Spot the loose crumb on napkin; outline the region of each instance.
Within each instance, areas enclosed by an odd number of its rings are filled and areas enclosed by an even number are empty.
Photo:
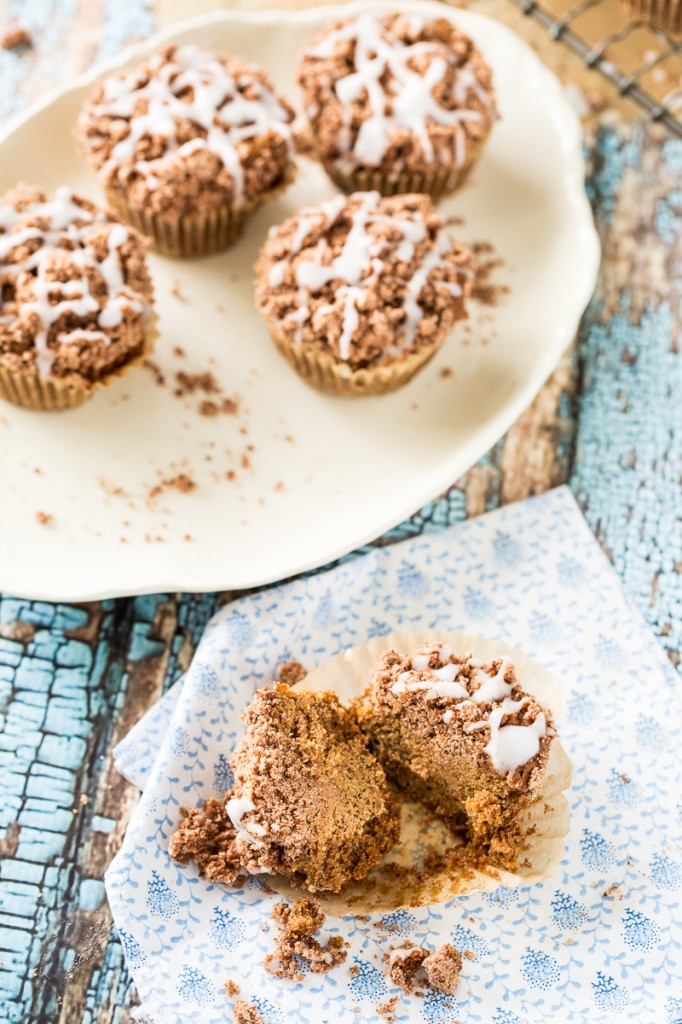
[[[224,984],[224,988],[227,995],[231,998],[239,994],[240,990],[239,985],[236,984],[232,979],[228,979]]]
[[[275,952],[266,957],[264,963],[267,972],[277,977],[288,978],[299,981],[304,978],[298,963],[302,960],[312,973],[326,973],[345,961],[347,955],[346,944],[341,936],[332,936],[324,946],[314,935],[324,926],[325,916],[319,904],[308,897],[302,897],[292,905],[282,901],[276,905],[271,916],[280,926],[280,934],[276,941]]]
[[[462,966],[462,956],[451,944],[447,943],[434,952],[424,947],[411,945],[406,942],[399,947],[391,949],[385,956],[384,961],[389,979],[407,994],[411,993],[419,986],[426,984],[432,989],[451,996],[458,985]]]
[[[295,660],[291,660],[278,665],[276,672],[276,680],[291,687],[306,677],[307,671],[301,663]]]
[[[49,525],[53,520],[53,515],[42,511],[38,511],[35,513],[35,517],[38,523],[42,525]]]
[[[31,49],[33,45],[33,40],[28,30],[21,26],[17,25],[8,28],[0,37],[0,48],[9,51],[19,49]]]
[[[234,1006],[232,1010],[235,1024],[265,1024],[264,1019],[255,1004],[248,1004],[243,1000],[239,1000]]]

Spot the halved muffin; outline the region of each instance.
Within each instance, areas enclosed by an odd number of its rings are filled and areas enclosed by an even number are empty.
[[[298,692],[283,684],[277,684],[271,689],[260,690],[243,716],[247,729],[231,760],[235,778],[234,787],[224,800],[214,800],[186,813],[170,843],[170,855],[182,864],[196,861],[202,874],[214,881],[238,884],[248,874],[279,873],[312,891],[337,891],[348,881],[364,878],[398,839],[399,823],[383,770],[370,751],[350,712],[343,708],[332,693]]]
[[[402,655],[391,649],[383,654],[372,674],[371,688],[358,707],[358,722],[388,777],[401,793],[426,805],[455,828],[465,830],[472,846],[483,851],[491,864],[512,869],[517,863],[524,838],[518,824],[519,815],[538,796],[544,779],[555,732],[551,715],[518,682],[513,664],[502,658],[484,664],[466,654],[458,654],[443,642],[422,645],[413,655]]]

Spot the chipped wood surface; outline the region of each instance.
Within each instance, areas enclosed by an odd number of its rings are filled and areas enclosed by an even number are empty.
[[[104,897],[102,874],[119,844],[137,794],[112,768],[111,747],[185,669],[208,617],[230,595],[158,595],[77,607],[0,597],[0,924],[0,1024],[127,1024],[135,997]],[[570,480],[591,525],[675,664],[682,646],[682,553],[680,479],[682,443],[682,364],[677,346],[681,298],[671,282],[680,262],[682,144],[653,129],[603,127],[593,147],[589,186],[604,247],[605,261],[598,293],[582,327],[579,350],[573,348],[508,435],[454,487],[381,542],[465,518]],[[159,0],[155,13],[141,0],[38,0],[30,4],[0,0],[0,24],[18,18],[33,35],[35,47],[21,56],[0,51],[0,117],[5,118],[61,80],[115,54],[123,45],[182,13],[184,0]],[[609,91],[505,0],[481,0],[474,7],[499,16],[521,30],[566,80]]]

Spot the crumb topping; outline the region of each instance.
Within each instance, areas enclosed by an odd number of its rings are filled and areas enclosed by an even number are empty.
[[[473,260],[469,251],[451,238],[426,195],[412,194],[383,198],[376,191],[337,197],[316,207],[305,208],[271,232],[260,254],[256,295],[260,310],[285,333],[301,344],[325,349],[354,368],[394,361],[406,352],[440,341],[457,320],[466,317],[465,300],[471,288]]]
[[[332,936],[324,944],[316,936],[324,925],[326,918],[319,904],[307,897],[302,897],[292,905],[285,902],[277,903],[270,916],[279,924],[280,933],[277,939],[275,952],[265,957],[264,965],[267,972],[277,977],[303,981],[302,962],[311,973],[327,973],[345,961],[347,956],[346,944],[341,936]]]
[[[0,198],[0,361],[15,369],[34,365],[41,377],[73,375],[96,380],[141,351],[144,330],[151,315],[152,287],[145,261],[146,245],[137,233],[68,188],[59,188],[50,200],[41,190],[23,185]]]
[[[480,735],[481,751],[500,775],[512,776],[541,753],[546,753],[554,731],[551,718],[537,700],[523,690],[512,663],[504,658],[485,664],[467,654],[459,655],[444,643],[423,644],[412,656],[401,655],[394,651],[384,652],[375,675],[379,699],[389,702],[428,704],[446,728],[453,726],[455,716],[468,736]]]
[[[125,194],[131,207],[158,213],[208,211],[228,203],[239,205],[257,197],[283,179],[294,150],[291,107],[276,93],[266,73],[243,60],[185,45],[165,48],[140,67],[113,75],[99,83],[79,119],[76,136],[93,164],[103,184]]]
[[[379,16],[367,14],[331,25],[304,50],[298,66],[298,80],[304,90],[305,105],[322,157],[335,160],[345,170],[382,167],[396,174],[403,170],[424,171],[437,166],[464,168],[470,148],[485,139],[497,115],[491,70],[473,43],[446,18],[428,19],[409,12]]]

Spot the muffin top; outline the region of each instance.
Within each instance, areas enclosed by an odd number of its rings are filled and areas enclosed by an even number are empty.
[[[338,197],[316,207],[306,208],[271,231],[258,260],[257,303],[268,320],[293,341],[322,349],[354,368],[392,362],[424,345],[439,343],[455,321],[466,316],[465,299],[471,286],[473,260],[469,252],[449,236],[426,194],[410,194],[381,199],[378,192],[355,193]]]
[[[425,19],[418,15],[395,13],[381,17],[367,14],[331,25],[304,50],[298,66],[298,79],[304,90],[305,105],[321,157],[335,161],[344,172],[364,168],[380,168],[397,173],[403,171],[422,172],[441,166],[463,168],[471,148],[486,137],[497,115],[490,68],[469,38],[457,30],[448,19]]]
[[[36,369],[41,377],[56,376],[96,380],[138,354],[151,312],[152,287],[146,265],[146,243],[137,233],[68,188],[58,188],[51,200],[39,189],[22,184],[0,199],[0,362],[12,370]]]
[[[245,61],[187,46],[169,46],[138,68],[108,77],[98,84],[80,116],[75,133],[80,146],[87,153],[104,186],[124,195],[131,208],[172,215],[203,212],[251,201],[282,180],[289,168],[293,145],[292,123],[294,115],[286,101],[277,96],[265,72]]]

